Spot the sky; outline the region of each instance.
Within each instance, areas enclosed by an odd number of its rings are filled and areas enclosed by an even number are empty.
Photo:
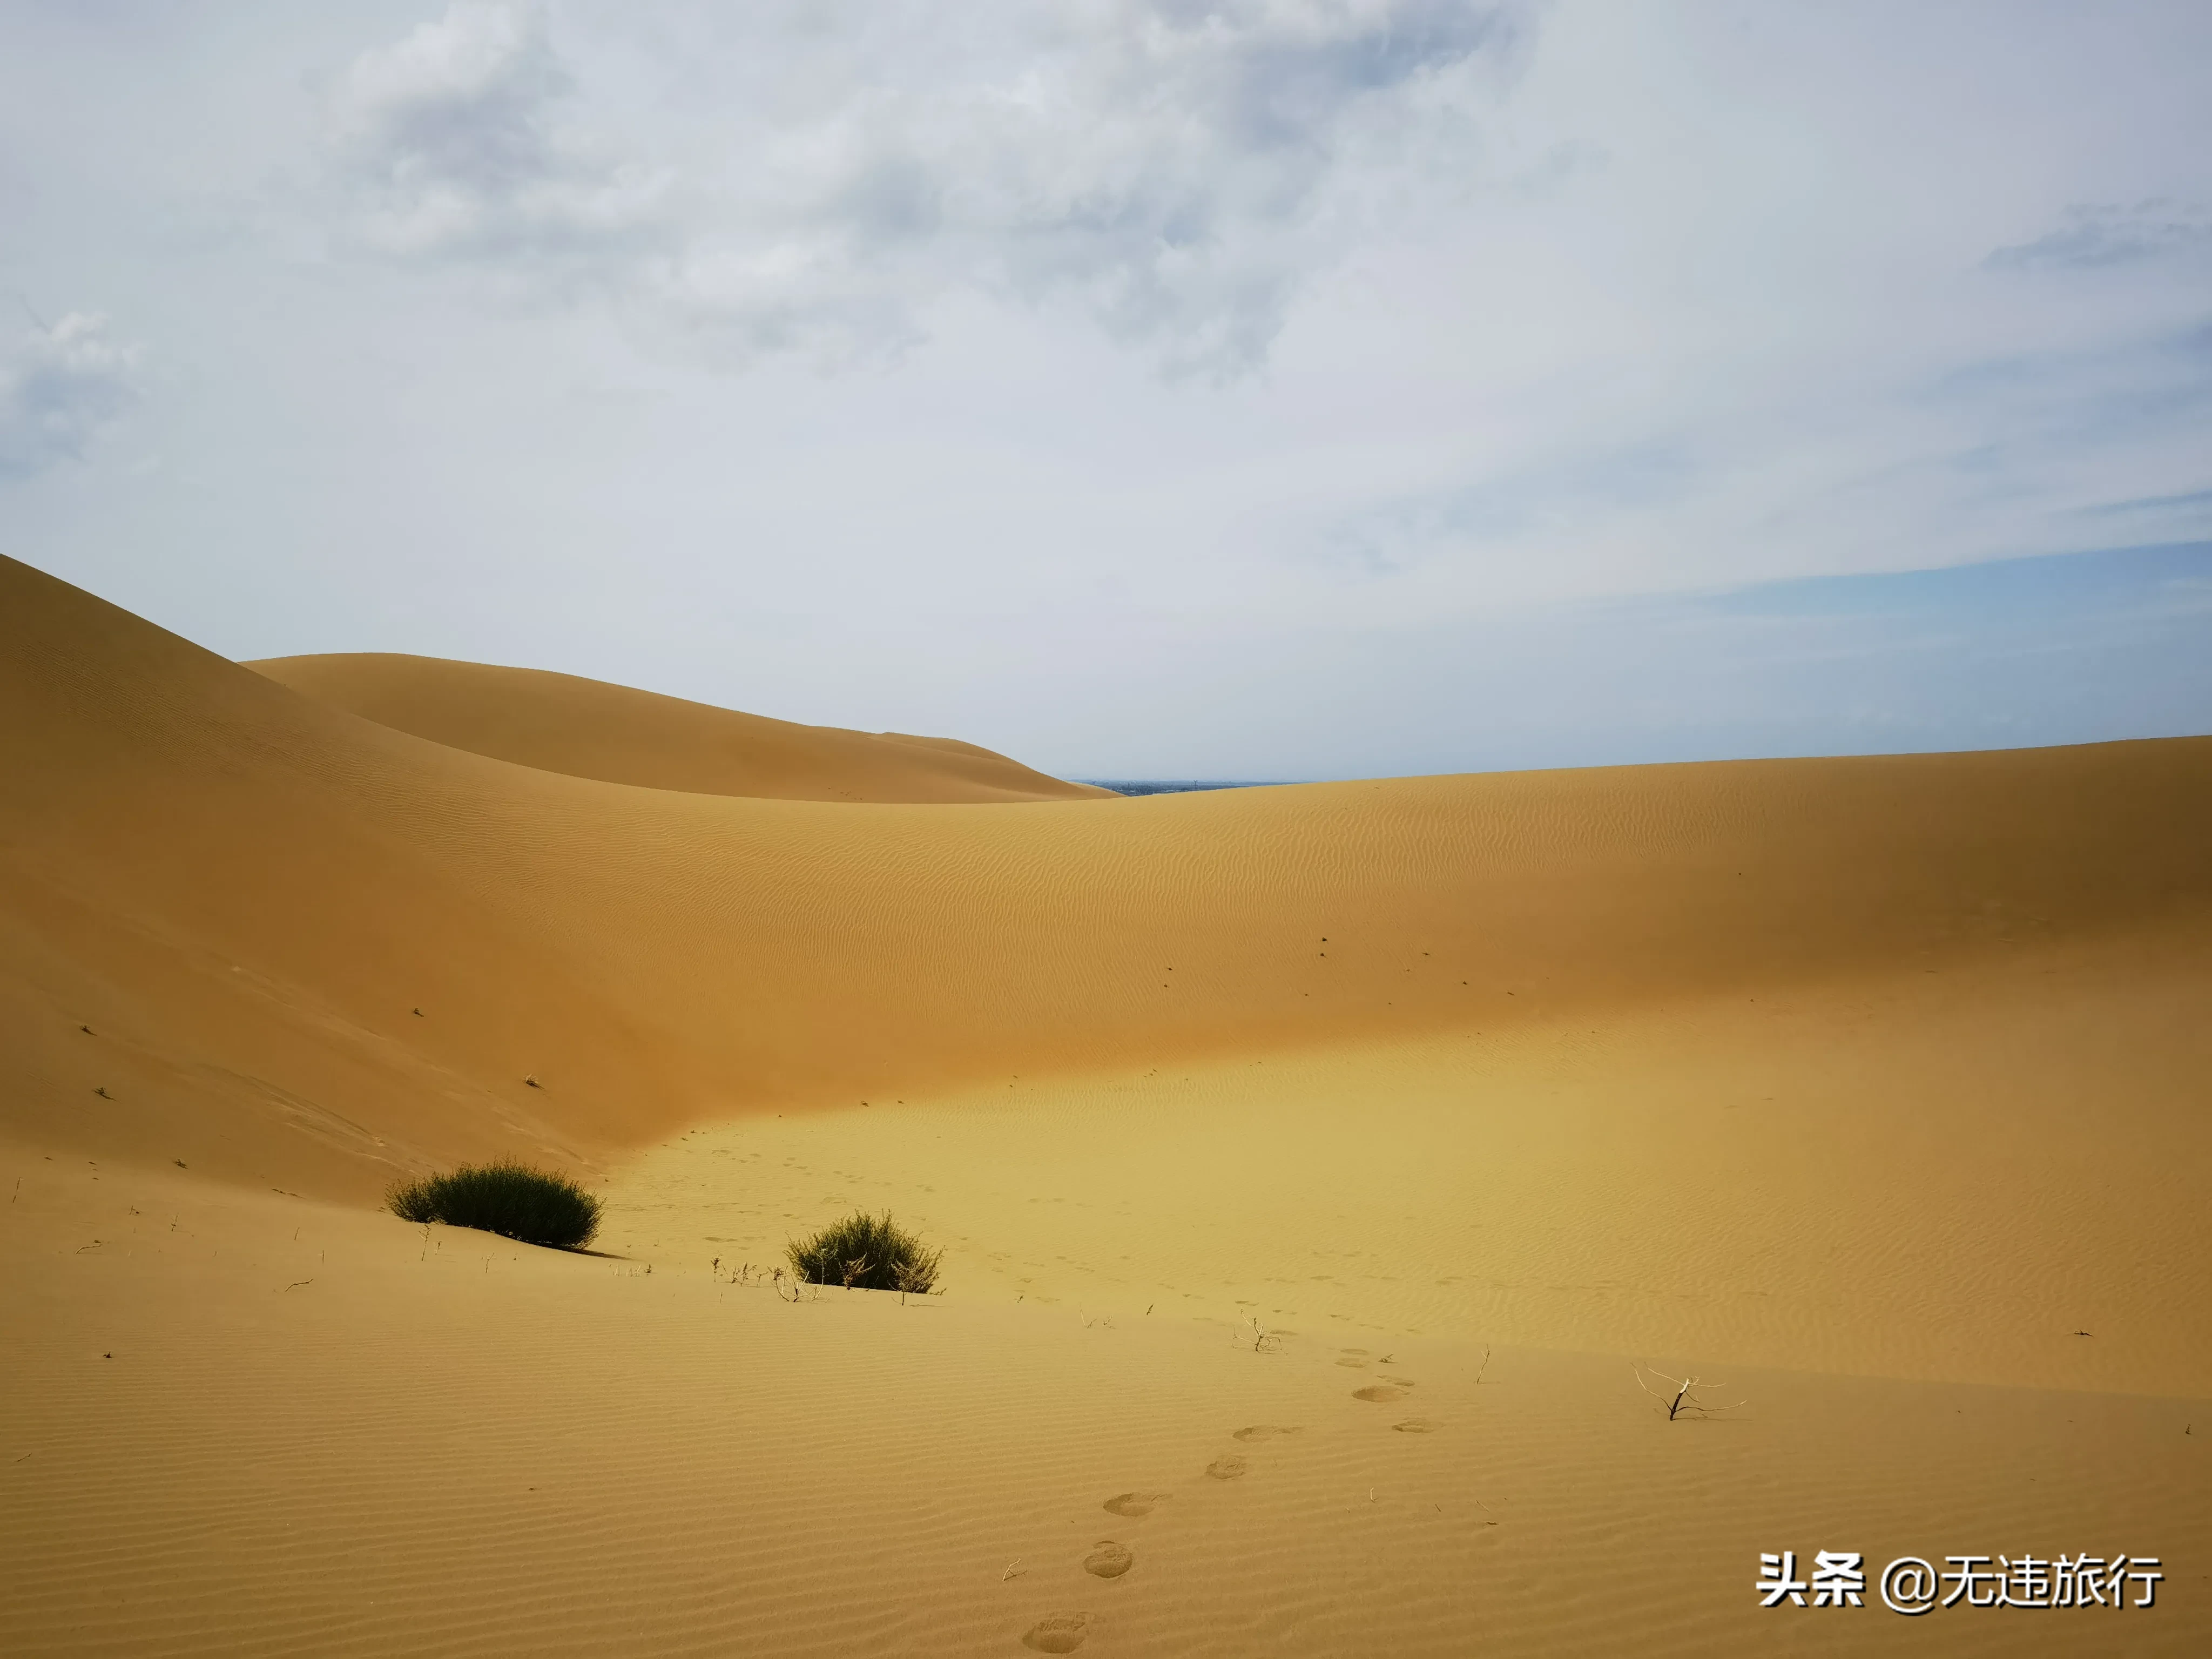
[[[0,548],[232,657],[381,649],[557,669],[797,720],[962,736],[1070,776],[1294,778],[2031,744],[2212,731],[2212,8],[2197,3],[1458,3],[1454,0],[1108,0],[874,4],[6,0],[0,19]]]

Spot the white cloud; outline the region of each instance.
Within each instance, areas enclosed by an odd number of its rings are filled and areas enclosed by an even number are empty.
[[[1550,0],[1498,14],[1463,3],[923,0],[561,0],[447,9],[448,0],[343,0],[326,7],[141,8],[125,29],[77,7],[0,9],[0,288],[100,299],[161,365],[160,394],[129,416],[151,466],[103,486],[0,491],[0,531],[58,570],[232,654],[382,647],[562,668],[799,719],[954,732],[1062,764],[1126,765],[1177,732],[1287,772],[1312,723],[1295,699],[1236,689],[1269,662],[1288,684],[1398,687],[1343,707],[1406,734],[1402,764],[1455,764],[1455,708],[1395,672],[1409,629],[1486,651],[1506,607],[2212,536],[2212,242],[2197,233],[2212,196],[2211,8],[2124,0],[2122,20],[2019,5],[1714,6],[1709,0]],[[11,453],[66,453],[97,423],[64,418],[33,445],[17,413]],[[1586,631],[1557,639],[1566,681],[1613,650]],[[890,355],[897,372],[822,375],[810,359]]]
[[[82,459],[93,440],[135,400],[137,349],[110,337],[104,317],[72,311],[51,326],[40,323],[0,348],[0,476],[27,475],[65,460]]]
[[[641,251],[656,241],[662,177],[596,153],[562,125],[574,83],[552,48],[544,13],[538,6],[465,3],[453,5],[441,21],[422,24],[398,43],[358,57],[335,89],[331,109],[334,158],[348,185],[352,230],[370,247],[400,257],[521,257],[571,266]]]
[[[1376,179],[1441,154],[1462,163],[1467,132],[1520,36],[1510,9],[1452,0],[1111,0],[1042,9],[981,0],[959,10],[892,4],[825,21],[763,5],[713,41],[732,91],[694,121],[592,94],[557,52],[545,11],[533,5],[463,4],[355,63],[332,99],[334,143],[357,236],[393,256],[497,261],[507,272],[567,285],[584,272],[612,284],[714,354],[740,358],[799,347],[835,356],[895,349],[915,337],[933,301],[963,289],[1035,303],[1071,296],[1115,339],[1150,348],[1168,368],[1236,374],[1263,358],[1297,291],[1381,210]],[[776,65],[772,81],[747,77],[755,62]]]
[[[2201,205],[2165,199],[2154,199],[2131,204],[2080,204],[2069,210],[2062,225],[2027,242],[2003,246],[1992,252],[1986,262],[1993,267],[2032,270],[2099,267],[2129,264],[2212,247],[2212,213]]]

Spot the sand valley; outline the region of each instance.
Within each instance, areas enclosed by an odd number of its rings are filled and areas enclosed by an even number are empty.
[[[0,1626],[11,1655],[725,1655],[2201,1654],[2212,1639],[2212,738],[1960,754],[1415,778],[1118,799],[957,741],[789,725],[561,676],[390,656],[232,663],[18,562],[0,565]],[[595,1255],[556,1253],[384,1212],[394,1179],[506,1155],[574,1174],[606,1203]],[[1887,1610],[1871,1579],[1893,1557],[2158,1557],[2154,1607]],[[942,1296],[823,1290],[787,1301],[767,1277],[789,1237],[856,1208],[890,1209],[946,1249]],[[1759,1554],[1862,1553],[1866,1606],[1760,1608]],[[1668,1419],[1649,1379],[1697,1376],[1710,1413]]]

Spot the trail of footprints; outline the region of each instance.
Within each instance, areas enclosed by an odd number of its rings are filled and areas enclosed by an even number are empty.
[[[1086,1639],[1091,1614],[1085,1611],[1053,1613],[1036,1622],[1021,1637],[1024,1647],[1048,1655],[1075,1652]],[[1131,1572],[1137,1562],[1128,1545],[1113,1539],[1097,1540],[1082,1562],[1085,1571],[1101,1580],[1114,1581]],[[1127,1519],[1143,1519],[1174,1497],[1170,1492],[1129,1491],[1106,1499],[1102,1506],[1107,1513]],[[1390,1403],[1405,1398],[1416,1384],[1409,1378],[1379,1374],[1381,1381],[1352,1390],[1352,1398],[1373,1403]],[[1243,1478],[1250,1471],[1247,1456],[1231,1453],[1216,1458],[1203,1470],[1203,1477],[1224,1483]],[[1254,1425],[1234,1431],[1233,1439],[1248,1444],[1299,1435],[1304,1431],[1297,1425]],[[1364,1349],[1342,1349],[1334,1363],[1339,1366],[1363,1370],[1389,1362],[1389,1356],[1376,1363]],[[1411,1418],[1392,1425],[1396,1432],[1430,1434],[1442,1426],[1430,1419]]]

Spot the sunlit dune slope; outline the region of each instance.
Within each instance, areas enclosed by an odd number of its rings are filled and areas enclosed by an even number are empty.
[[[749,714],[568,675],[398,654],[353,653],[273,658],[245,665],[304,695],[398,730],[470,752],[568,775],[690,793],[795,799],[914,803],[1026,801],[1102,797],[1111,792],[1051,778],[980,746],[952,740],[808,726]]]
[[[1079,1321],[1074,1309],[955,1291],[927,1305],[836,1288],[796,1307],[696,1260],[592,1260],[191,1179],[11,1157],[0,1142],[1,1210],[0,1522],[0,1615],[14,1656],[637,1658],[731,1654],[802,1659],[1032,1655],[1021,1636],[1056,1615],[1084,1614],[1081,1659],[1637,1655],[2202,1656],[2208,1645],[2205,1401],[1729,1369],[1727,1420],[1668,1422],[1619,1359],[1318,1325],[1257,1355],[1218,1328],[1164,1316]],[[1948,1609],[1909,1623],[1882,1609],[1874,1577],[1895,1555],[1990,1550],[2160,1553],[2167,1576],[2151,1609]],[[1760,1610],[1751,1587],[1762,1551],[1863,1551],[1869,1576],[1864,1608]],[[1100,1540],[1119,1544],[1132,1570],[1109,1582],[1085,1570]]]
[[[2212,906],[2212,742],[2194,739],[2039,751],[1431,778],[1024,806],[854,805],[652,790],[510,765],[367,721],[222,659],[24,566],[0,564],[0,913],[7,1128],[19,1137],[351,1197],[369,1194],[396,1169],[504,1146],[583,1163],[708,1115],[889,1104],[915,1090],[1446,1030],[1502,1031],[1778,988],[1955,971],[2039,951],[2118,939],[2201,959]]]
[[[1134,1654],[1771,1651],[1777,1619],[1815,1620],[1821,1651],[1892,1651],[1891,1614],[1757,1611],[1750,1580],[1765,1551],[2166,1553],[2170,1580],[2142,1613],[1936,1612],[1942,1651],[2070,1654],[2120,1616],[2129,1652],[2204,1650],[2203,1437],[2212,1292],[2212,739],[1997,753],[1399,780],[1121,799],[871,805],[640,787],[477,755],[307,696],[20,565],[0,562],[0,1303],[11,1364],[0,1366],[0,1622],[25,1653],[1019,1653]],[[503,1152],[579,1171],[607,1206],[592,1256],[371,1212],[393,1175]],[[891,1210],[945,1252],[942,1298],[842,1290],[791,1299],[762,1273],[794,1233],[860,1206]],[[1631,1360],[1699,1382],[1720,1417],[1670,1421]]]

